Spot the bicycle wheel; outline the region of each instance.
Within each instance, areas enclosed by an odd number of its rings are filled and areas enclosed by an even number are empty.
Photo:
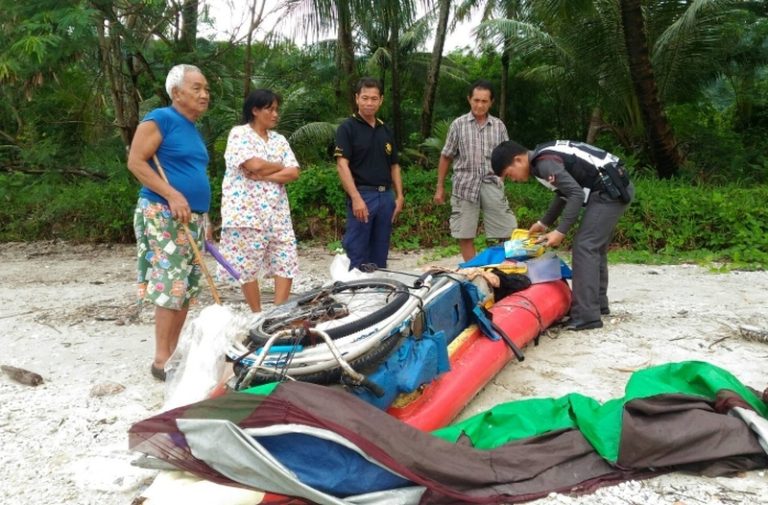
[[[402,335],[396,334],[384,340],[368,352],[350,361],[349,364],[354,370],[362,372],[369,372],[382,362],[395,350],[402,339]],[[324,385],[340,382],[342,374],[340,365],[326,370],[306,374],[293,376],[297,380]],[[257,385],[284,380],[284,370],[277,368],[271,370],[264,368],[253,375],[249,384],[240,384],[241,389]],[[248,367],[242,367],[238,375],[247,373]]]
[[[367,279],[347,282],[338,282],[331,286],[306,293],[295,300],[272,310],[249,332],[249,338],[253,347],[262,347],[275,332],[307,326],[321,328],[334,340],[356,333],[389,317],[404,305],[410,296],[407,286],[401,282],[390,279]],[[304,337],[298,344],[304,346],[315,345],[310,337]],[[274,345],[282,345],[284,341],[280,340]]]

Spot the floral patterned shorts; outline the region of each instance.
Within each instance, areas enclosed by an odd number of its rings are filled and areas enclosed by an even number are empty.
[[[200,292],[200,283],[202,271],[195,261],[193,250],[182,227],[173,219],[170,209],[167,205],[140,198],[134,212],[134,228],[137,245],[138,273],[138,300],[149,302],[164,308],[178,310],[190,304]],[[188,227],[202,252],[203,246],[205,215],[193,212]]]
[[[221,239],[221,253],[227,261],[241,276],[241,282],[250,282],[263,277],[277,276],[292,279],[298,274],[298,257],[296,240],[293,232],[274,233],[250,228],[222,228]],[[220,265],[217,272],[219,280],[234,280]]]

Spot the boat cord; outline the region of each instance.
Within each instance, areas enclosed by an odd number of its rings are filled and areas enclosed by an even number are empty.
[[[519,293],[513,293],[504,298],[515,297],[521,298],[528,304],[524,303],[502,304],[498,302],[493,305],[493,307],[504,308],[519,308],[527,311],[534,316],[538,324],[537,335],[535,338],[535,345],[538,345],[540,336],[544,331],[545,329],[542,316],[536,304],[526,296]]]

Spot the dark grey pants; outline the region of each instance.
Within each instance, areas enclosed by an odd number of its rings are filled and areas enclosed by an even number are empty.
[[[570,319],[587,322],[599,320],[601,308],[608,308],[608,275],[607,252],[615,227],[619,219],[629,205],[620,201],[611,199],[603,191],[591,194],[583,213],[580,225],[574,239],[572,254],[572,288],[573,292]],[[630,183],[628,191],[634,199],[634,186]]]

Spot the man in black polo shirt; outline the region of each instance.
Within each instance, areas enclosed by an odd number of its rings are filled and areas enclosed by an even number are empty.
[[[376,115],[383,101],[383,86],[377,78],[364,77],[358,81],[355,90],[355,100],[358,110],[337,128],[335,155],[338,173],[343,187],[347,194],[347,224],[342,244],[350,260],[350,269],[373,263],[380,268],[386,268],[392,225],[403,206],[404,201],[400,169],[397,150],[392,133]]]

